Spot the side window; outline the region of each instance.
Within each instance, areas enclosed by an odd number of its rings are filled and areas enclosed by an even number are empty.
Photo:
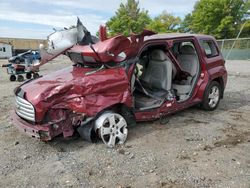
[[[2,51],[2,48],[0,48],[0,51]]]
[[[192,50],[191,53],[192,53],[193,50],[193,54],[197,54],[196,49],[193,42],[191,41],[186,41],[178,42],[180,41],[176,42],[175,42],[171,50],[175,57],[176,57],[181,54],[183,53],[187,53],[187,52],[183,51],[182,53],[182,47],[185,46],[189,46],[192,48],[188,48]],[[191,52],[188,52],[188,54],[189,53]]]
[[[219,54],[217,49],[213,41],[202,41],[201,43],[203,48],[204,48],[206,55],[208,58],[217,56]]]
[[[6,50],[4,46],[3,48],[3,52],[6,52]]]
[[[192,42],[183,42],[182,41],[181,46],[186,46],[187,45],[193,47],[195,50],[195,48]]]

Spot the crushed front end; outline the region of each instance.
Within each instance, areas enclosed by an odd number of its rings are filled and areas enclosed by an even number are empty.
[[[11,117],[14,124],[18,129],[32,137],[45,141],[51,140],[53,138],[58,135],[63,134],[64,137],[69,137],[73,135],[76,127],[78,127],[82,121],[85,117],[85,114],[77,114],[65,109],[55,109],[47,111],[42,121],[37,121],[35,108],[32,103],[25,99],[25,93],[19,88],[19,92],[15,92],[15,110],[11,112]]]
[[[53,135],[51,128],[51,127],[48,123],[46,124],[37,124],[35,120],[35,109],[33,105],[30,102],[23,98],[25,96],[20,94],[19,95],[21,96],[16,95],[15,98],[15,110],[11,112],[11,117],[14,124],[17,128],[23,132],[27,133],[29,136],[46,141],[51,139]]]
[[[27,133],[31,136],[45,141],[50,140],[54,137],[61,134],[65,137],[69,137],[72,136],[79,126],[87,126],[85,123],[90,119],[103,110],[115,104],[125,104],[128,106],[132,106],[132,99],[130,93],[130,87],[127,75],[124,67],[105,69],[93,72],[92,69],[74,66],[71,66],[64,69],[57,71],[45,76],[30,81],[16,88],[15,93],[15,101],[16,105],[14,114],[12,113],[13,124],[23,131]]]

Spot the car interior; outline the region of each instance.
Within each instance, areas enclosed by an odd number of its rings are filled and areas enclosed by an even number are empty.
[[[199,59],[194,46],[191,41],[183,42],[175,42],[170,50],[173,56],[171,56],[168,50],[166,45],[159,45],[149,46],[144,49],[139,57],[139,61],[135,67],[135,72],[131,80],[131,85],[133,93],[134,99],[134,104],[135,108],[139,110],[143,110],[155,108],[160,107],[166,100],[169,101],[176,99],[178,102],[182,102],[188,99],[191,95],[193,89],[198,79],[199,73],[200,68]],[[176,59],[177,63],[173,60]]]

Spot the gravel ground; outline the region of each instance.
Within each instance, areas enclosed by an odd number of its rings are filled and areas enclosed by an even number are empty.
[[[250,61],[229,61],[227,67],[229,72],[228,83],[224,98],[215,112],[206,112],[196,107],[185,110],[169,117],[169,123],[165,125],[160,125],[159,121],[138,124],[129,128],[129,135],[125,145],[114,149],[108,149],[100,142],[93,144],[85,142],[79,138],[65,139],[59,137],[48,143],[42,142],[31,138],[19,132],[12,124],[9,117],[10,111],[13,107],[13,90],[20,82],[10,82],[5,69],[0,67],[0,187],[109,187],[198,187],[250,187]],[[60,57],[56,60],[42,67],[40,73],[45,74],[66,66],[70,66],[70,62],[65,58]],[[0,64],[5,64],[7,60],[1,60]]]

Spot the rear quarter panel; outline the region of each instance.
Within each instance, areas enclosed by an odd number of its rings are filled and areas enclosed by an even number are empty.
[[[206,39],[206,38],[203,40],[212,40],[214,43],[217,49],[218,53],[218,55],[213,57],[207,57],[204,49],[201,44],[201,51],[204,63],[205,63],[208,76],[209,76],[209,81],[211,81],[217,78],[221,77],[223,80],[223,88],[225,88],[227,81],[227,72],[225,66],[225,61],[217,44],[217,43],[213,37]]]
[[[199,102],[203,100],[203,96],[207,86],[208,86],[211,81],[217,78],[222,78],[223,82],[223,89],[225,88],[227,81],[227,72],[225,66],[225,61],[214,38],[210,36],[203,36],[201,37],[197,37],[197,40],[199,44],[198,50],[199,56],[200,54],[201,74],[200,78],[198,81],[194,90],[194,94],[192,99],[191,97],[191,101],[195,102]],[[206,40],[213,41],[217,49],[218,53],[218,55],[213,57],[208,58],[202,45],[202,40]]]

